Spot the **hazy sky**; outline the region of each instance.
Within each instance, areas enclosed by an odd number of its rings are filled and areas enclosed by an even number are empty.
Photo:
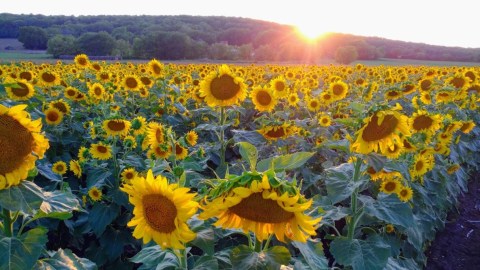
[[[480,16],[474,0],[404,0],[400,1],[386,0],[295,0],[291,1],[277,0],[241,0],[237,1],[219,0],[155,0],[84,0],[80,1],[68,0],[0,0],[0,12],[19,14],[70,15],[210,15],[244,17],[295,25],[317,32],[339,32],[370,36],[376,36],[405,41],[420,42],[438,45],[480,48]]]

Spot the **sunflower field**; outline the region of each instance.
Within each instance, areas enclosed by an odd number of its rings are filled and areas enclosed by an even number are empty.
[[[479,170],[480,152],[479,129],[480,67],[375,66],[253,65],[166,64],[156,60],[141,64],[93,62],[83,53],[73,63],[39,64],[23,62],[0,65],[0,269],[359,269],[422,269],[427,261],[425,252],[438,230],[443,229],[448,211],[452,210],[472,175]]]

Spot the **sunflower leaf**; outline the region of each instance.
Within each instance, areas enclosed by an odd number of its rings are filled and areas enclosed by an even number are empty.
[[[89,214],[89,222],[92,229],[96,236],[99,237],[102,235],[105,230],[107,225],[111,224],[113,220],[117,217],[120,212],[120,206],[114,203],[109,205],[105,205],[101,203],[96,203],[93,207]]]
[[[345,266],[351,266],[355,270],[379,270],[384,269],[390,256],[390,247],[382,242],[378,242],[355,239],[351,240],[339,237],[332,241],[330,247],[330,251],[338,263],[339,263]]]
[[[313,269],[329,269],[328,264],[328,260],[324,255],[322,243],[319,241],[308,241],[307,243],[293,242],[293,245],[298,248],[300,252],[309,266]]]
[[[250,166],[250,171],[255,171],[258,157],[258,152],[255,146],[247,142],[238,142],[237,145],[239,146],[239,150],[242,157]]]
[[[32,269],[43,250],[47,241],[47,229],[38,227],[28,231],[19,237],[6,237],[0,238],[0,269]]]
[[[280,265],[286,265],[290,262],[291,256],[287,248],[280,246],[275,246],[271,248],[264,252],[259,253],[251,250],[248,246],[240,245],[232,250],[231,258],[232,266],[232,270],[239,269],[279,269]]]
[[[45,197],[41,188],[34,183],[29,181],[22,181],[19,185],[10,187],[9,189],[0,190],[0,206],[5,209],[12,211],[20,211],[27,214],[34,214],[40,207]]]
[[[412,210],[408,204],[400,201],[396,195],[392,194],[388,195],[384,194],[380,194],[378,200],[375,201],[371,200],[366,201],[364,205],[365,213],[375,217],[385,222],[404,227],[405,228],[409,228],[414,222]]]
[[[270,158],[264,159],[258,162],[257,166],[257,170],[261,172],[267,171],[268,169],[273,168],[276,172],[281,171],[288,170],[292,170],[300,167],[304,165],[315,153],[311,152],[296,152],[298,153],[284,155]]]
[[[63,250],[64,249],[60,249],[56,252],[49,258],[44,261],[38,261],[35,269],[54,270],[58,270],[62,269],[67,270],[94,270],[98,269],[96,265],[91,261],[85,258],[81,258],[74,254],[71,250],[67,249]]]

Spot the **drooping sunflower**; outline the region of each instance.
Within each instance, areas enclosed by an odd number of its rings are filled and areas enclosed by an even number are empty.
[[[175,183],[170,185],[166,178],[160,175],[154,178],[152,171],[148,170],[146,178],[136,176],[132,181],[130,185],[125,185],[120,189],[129,195],[129,201],[134,207],[133,213],[134,217],[127,225],[135,228],[132,235],[137,239],[143,239],[144,244],[148,243],[152,240],[156,242],[162,249],[170,248],[179,249],[185,249],[185,243],[194,240],[197,235],[188,227],[187,222],[197,211],[198,207],[198,203],[192,199],[196,196],[196,193],[190,193],[188,188],[182,187]]]
[[[345,98],[348,92],[349,87],[348,86],[345,82],[341,81],[337,81],[332,83],[331,83],[328,90],[331,94],[334,100],[336,101],[341,100]]]
[[[325,127],[329,127],[331,125],[332,121],[330,116],[326,114],[321,114],[320,116],[319,114],[318,121],[319,125]]]
[[[357,139],[352,145],[352,149],[358,153],[367,154],[373,151],[387,152],[386,148],[392,146],[395,141],[399,142],[401,141],[400,136],[409,137],[410,133],[408,121],[408,117],[396,111],[390,110],[386,110],[384,111],[379,111],[375,113],[370,117],[364,119],[364,124],[362,128],[356,132]]]
[[[185,141],[191,146],[195,146],[197,143],[198,138],[198,134],[193,130],[190,130],[185,136]]]
[[[88,56],[85,54],[78,54],[80,55],[76,55],[74,59],[75,64],[80,68],[86,68],[90,66],[90,62]]]
[[[177,160],[181,160],[185,159],[188,155],[188,149],[182,146],[181,144],[177,143],[175,145],[175,157]]]
[[[155,146],[159,144],[163,144],[165,141],[165,134],[163,125],[159,123],[155,122],[151,122],[148,124],[147,135],[148,141],[150,146]]]
[[[82,174],[82,169],[80,164],[79,161],[75,160],[71,160],[69,164],[70,169],[76,177],[80,178]]]
[[[92,156],[94,158],[101,160],[106,160],[111,158],[112,156],[112,150],[110,145],[107,145],[101,142],[100,143],[94,144],[91,145],[90,149],[89,149]]]
[[[433,169],[434,165],[434,161],[432,156],[428,155],[425,155],[419,154],[415,156],[413,164],[409,171],[412,178],[412,179],[416,179],[420,178],[429,171]]]
[[[58,161],[52,165],[52,170],[54,173],[62,175],[66,173],[68,168],[66,163],[63,161]]]
[[[250,96],[254,105],[255,105],[255,109],[259,111],[265,111],[269,112],[273,110],[277,103],[277,99],[275,98],[271,89],[267,87],[258,86],[253,89],[253,90],[250,94]]]
[[[315,219],[304,213],[312,206],[312,200],[307,200],[300,193],[299,189],[291,184],[286,182],[282,183],[275,177],[270,178],[266,174],[262,175],[255,173],[244,173],[244,176],[250,176],[249,181],[244,184],[237,180],[233,183],[229,183],[232,179],[225,180],[219,186],[223,191],[216,197],[207,198],[202,208],[203,212],[198,217],[202,219],[218,218],[214,225],[224,228],[239,229],[246,233],[253,232],[258,240],[262,241],[267,239],[270,235],[274,234],[279,241],[285,242],[285,237],[294,241],[305,242],[310,235],[316,235],[316,226],[320,224],[321,218]]]
[[[138,173],[134,168],[130,168],[123,170],[121,174],[121,179],[124,183],[129,184],[130,184],[132,180],[136,177],[137,177]]]
[[[147,129],[147,119],[142,116],[138,116],[134,118],[131,123],[131,130],[133,131],[133,135],[137,135],[144,134]]]
[[[476,125],[475,124],[472,120],[464,122],[463,123],[460,128],[461,131],[466,134],[470,133]]]
[[[125,147],[131,149],[135,149],[137,146],[137,142],[135,137],[130,135],[128,135],[123,138],[123,143]]]
[[[70,113],[71,109],[70,105],[63,100],[64,99],[58,99],[60,100],[52,101],[50,102],[48,106],[50,107],[54,107],[58,109],[59,111],[65,115],[71,114]]]
[[[147,152],[147,156],[148,158],[157,159],[166,159],[170,157],[172,153],[172,145],[158,144],[154,146],[151,146],[150,150]]]
[[[13,185],[17,185],[28,176],[28,172],[35,167],[35,160],[42,159],[44,154],[49,147],[49,143],[47,138],[41,134],[42,124],[41,119],[31,121],[29,113],[25,111],[26,105],[19,105],[9,108],[0,104],[0,190],[7,188]]]
[[[92,200],[96,202],[96,201],[100,201],[102,197],[102,191],[95,186],[94,186],[88,190],[88,194],[91,199]]]
[[[19,79],[21,80],[6,80],[5,84],[13,84],[16,86],[6,86],[5,89],[9,98],[18,101],[27,100],[34,96],[35,90],[32,84],[23,79]]]
[[[417,112],[413,113],[410,123],[411,125],[411,129],[413,133],[417,133],[421,132],[426,134],[431,135],[437,131],[442,128],[443,116],[436,114],[431,114],[426,111],[422,110],[418,110]]]
[[[285,139],[287,138],[298,131],[298,128],[294,125],[286,123],[285,123],[281,125],[272,125],[266,126],[257,131],[263,135],[266,139],[271,140]]]
[[[148,64],[148,69],[153,77],[158,78],[162,76],[164,72],[164,65],[157,60],[156,59],[152,59]]]
[[[274,79],[270,82],[271,88],[272,91],[274,96],[278,99],[286,97],[289,93],[289,89],[286,80],[282,77],[281,76]]]
[[[401,201],[406,202],[412,199],[413,195],[413,191],[412,188],[405,186],[401,186],[398,191],[397,194],[398,197]]]
[[[126,136],[130,130],[131,122],[123,119],[111,119],[109,120],[104,120],[102,125],[107,135],[112,136]]]
[[[210,73],[205,79],[200,82],[200,88],[201,96],[205,96],[205,101],[209,107],[222,106],[228,106],[238,104],[244,100],[247,94],[246,91],[247,86],[243,81],[243,79],[235,75],[227,65],[222,65],[218,70]]]
[[[46,123],[50,125],[57,125],[61,123],[63,119],[63,113],[58,109],[54,107],[50,107],[44,111]]]

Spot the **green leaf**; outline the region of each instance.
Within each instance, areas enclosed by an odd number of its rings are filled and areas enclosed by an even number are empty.
[[[248,246],[240,245],[232,250],[231,258],[232,268],[233,270],[238,269],[279,269],[281,264],[288,265],[290,260],[291,256],[287,248],[280,246],[275,246],[269,249],[265,252],[258,253],[251,250]]]
[[[68,212],[77,211],[81,209],[81,205],[76,196],[69,191],[68,192],[56,191],[51,192],[44,192],[45,198],[39,209],[46,214],[50,214],[54,212]]]
[[[247,142],[238,142],[237,145],[239,146],[239,150],[242,157],[250,166],[250,171],[255,171],[258,157],[258,153],[256,147],[253,145]]]
[[[17,270],[32,269],[43,250],[48,239],[46,234],[48,230],[44,228],[38,227],[25,233],[18,238],[14,237],[5,237],[0,239],[0,269],[11,270]]]
[[[74,254],[71,250],[67,249],[63,250],[64,249],[60,249],[49,258],[41,261],[38,261],[36,269],[47,270],[96,270],[97,266],[91,261],[85,258],[80,258]]]
[[[379,197],[376,201],[372,200],[365,202],[365,213],[375,217],[385,222],[404,227],[404,228],[408,228],[414,225],[414,222],[412,210],[408,204],[403,202],[399,200],[397,196],[393,194],[388,195],[384,194],[379,194]]]
[[[62,176],[53,172],[50,164],[45,161],[43,162],[39,162],[36,167],[39,173],[46,178],[53,181],[58,182],[62,182]]]
[[[131,233],[125,230],[117,230],[109,226],[105,231],[99,239],[100,245],[107,255],[110,261],[113,261],[121,255],[123,251],[125,245],[129,244],[129,240],[131,240]]]
[[[94,186],[100,186],[104,185],[105,181],[112,175],[112,173],[108,168],[102,167],[96,167],[98,168],[93,168],[89,170],[88,169],[86,181],[87,183],[87,188],[89,189]]]
[[[263,172],[273,167],[274,171],[292,170],[300,167],[304,165],[315,153],[311,152],[296,152],[298,153],[284,155],[265,159],[258,162],[257,167],[258,171]]]
[[[219,269],[218,261],[217,261],[215,257],[208,255],[203,255],[205,256],[201,256],[199,259],[195,260],[195,263],[193,268],[191,269],[194,270],[215,270]]]
[[[113,203],[109,205],[105,205],[101,203],[96,203],[93,207],[89,214],[89,222],[92,229],[96,236],[100,237],[105,230],[106,226],[112,223],[113,220],[119,215],[120,211],[120,206]]]
[[[44,199],[44,195],[42,189],[34,183],[30,181],[22,181],[19,185],[8,188],[0,191],[0,206],[5,209],[12,211],[20,211],[26,214],[34,214],[38,210]]]
[[[266,139],[261,134],[256,131],[255,131],[254,131],[232,130],[234,142],[238,143],[239,142],[247,142],[253,145],[255,145],[259,146],[265,143]]]
[[[363,185],[369,181],[365,176],[360,176],[357,182],[353,182],[354,170],[353,164],[349,163],[345,163],[336,167],[326,170],[327,174],[325,181],[328,197],[332,202],[334,204],[342,201],[350,197],[353,193],[356,188],[360,188],[360,191],[363,190]]]
[[[331,242],[330,251],[337,262],[345,266],[352,266],[353,270],[382,270],[386,266],[388,258],[390,257],[390,247],[383,243],[366,241],[357,239],[351,240],[339,237]]]
[[[215,244],[214,239],[214,232],[212,228],[210,227],[203,227],[202,225],[202,229],[198,231],[194,230],[197,234],[195,239],[189,243],[201,249],[208,255],[213,255],[214,253],[214,248]]]
[[[144,264],[138,269],[150,269],[154,268],[159,269],[163,269],[169,267],[178,267],[179,265],[178,258],[174,254],[167,251],[164,251],[157,245],[153,246],[144,248],[133,257],[129,260],[135,263],[139,263]]]
[[[317,270],[325,269],[329,269],[328,264],[328,260],[324,255],[322,243],[323,242],[311,240],[306,243],[297,242],[293,242],[293,246],[297,247],[311,269],[319,269]]]

